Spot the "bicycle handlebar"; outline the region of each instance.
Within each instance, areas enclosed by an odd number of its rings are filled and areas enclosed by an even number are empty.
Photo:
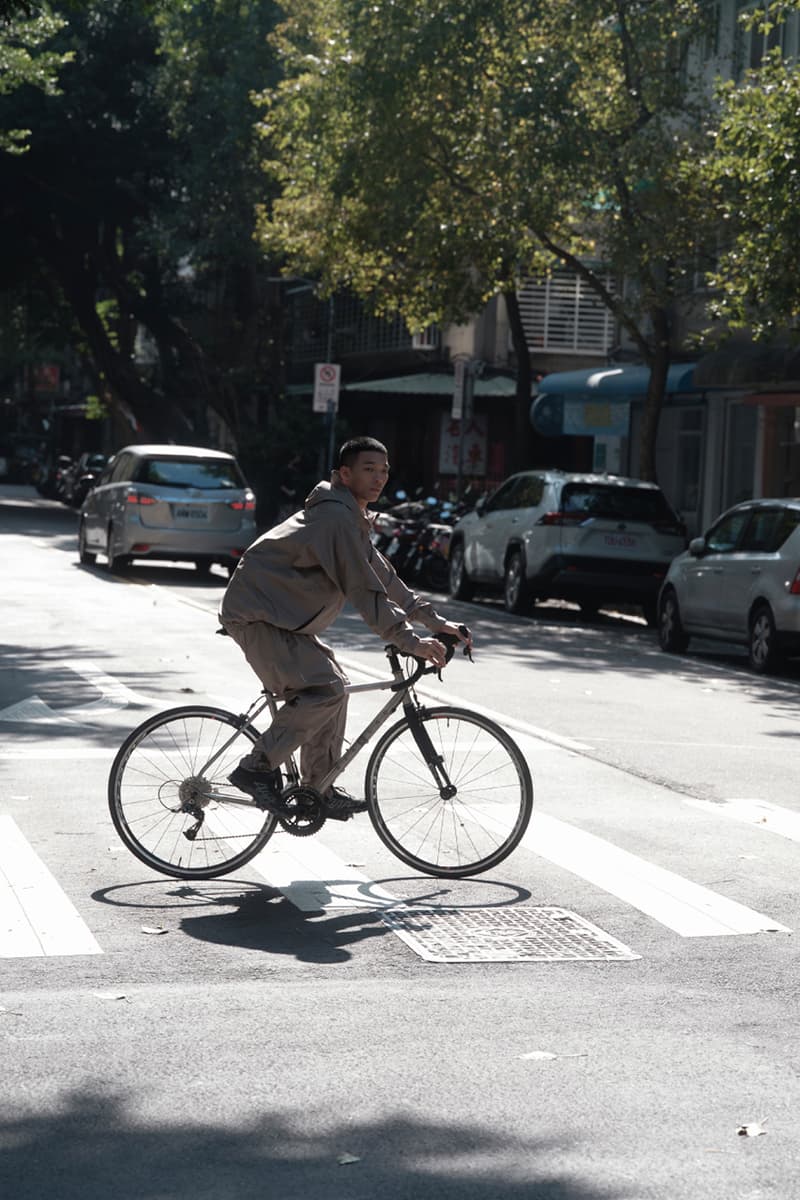
[[[409,687],[425,674],[436,673],[440,674],[440,668],[424,659],[412,655],[416,664],[415,670],[405,678],[402,684],[396,685],[404,688]],[[461,644],[457,636],[444,633],[434,635],[445,647],[446,652],[445,665],[452,659],[457,645]],[[465,637],[470,637],[470,631],[466,625],[459,625],[459,629]],[[471,652],[468,645],[464,644],[464,653],[472,660]]]

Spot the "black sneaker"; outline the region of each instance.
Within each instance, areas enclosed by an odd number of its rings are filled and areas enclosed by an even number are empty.
[[[240,765],[228,776],[228,781],[236,788],[252,796],[258,806],[278,816],[283,816],[287,813],[281,797],[282,781],[280,769],[270,769],[258,770]]]
[[[322,810],[326,817],[343,821],[348,819],[355,814],[366,811],[368,807],[367,802],[357,800],[341,789],[332,787],[322,801]]]

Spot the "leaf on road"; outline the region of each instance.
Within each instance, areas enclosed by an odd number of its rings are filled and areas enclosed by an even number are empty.
[[[165,934],[169,931],[165,928],[148,925],[141,925],[141,932],[150,935],[158,935]]]
[[[768,1132],[765,1127],[766,1117],[764,1119],[739,1126],[736,1133],[740,1136],[755,1137],[764,1135]]]
[[[97,998],[105,1000],[127,1000],[127,993],[109,991],[107,992],[97,991],[92,994]]]
[[[337,1158],[338,1165],[350,1165],[361,1161],[361,1158],[346,1152],[341,1154]]]

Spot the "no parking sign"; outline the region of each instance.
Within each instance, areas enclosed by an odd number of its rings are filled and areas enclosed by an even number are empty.
[[[337,412],[340,381],[340,364],[323,363],[315,365],[315,377],[313,399],[313,412]]]

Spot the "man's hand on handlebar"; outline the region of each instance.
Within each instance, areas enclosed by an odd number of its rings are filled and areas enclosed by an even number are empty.
[[[433,664],[436,668],[441,670],[446,664],[447,660],[447,651],[445,646],[434,637],[428,637],[419,639],[419,644],[414,656],[424,660]]]
[[[471,632],[466,625],[447,622],[439,631],[438,636],[443,634],[456,639],[465,646],[465,653],[472,651],[473,645]]]

